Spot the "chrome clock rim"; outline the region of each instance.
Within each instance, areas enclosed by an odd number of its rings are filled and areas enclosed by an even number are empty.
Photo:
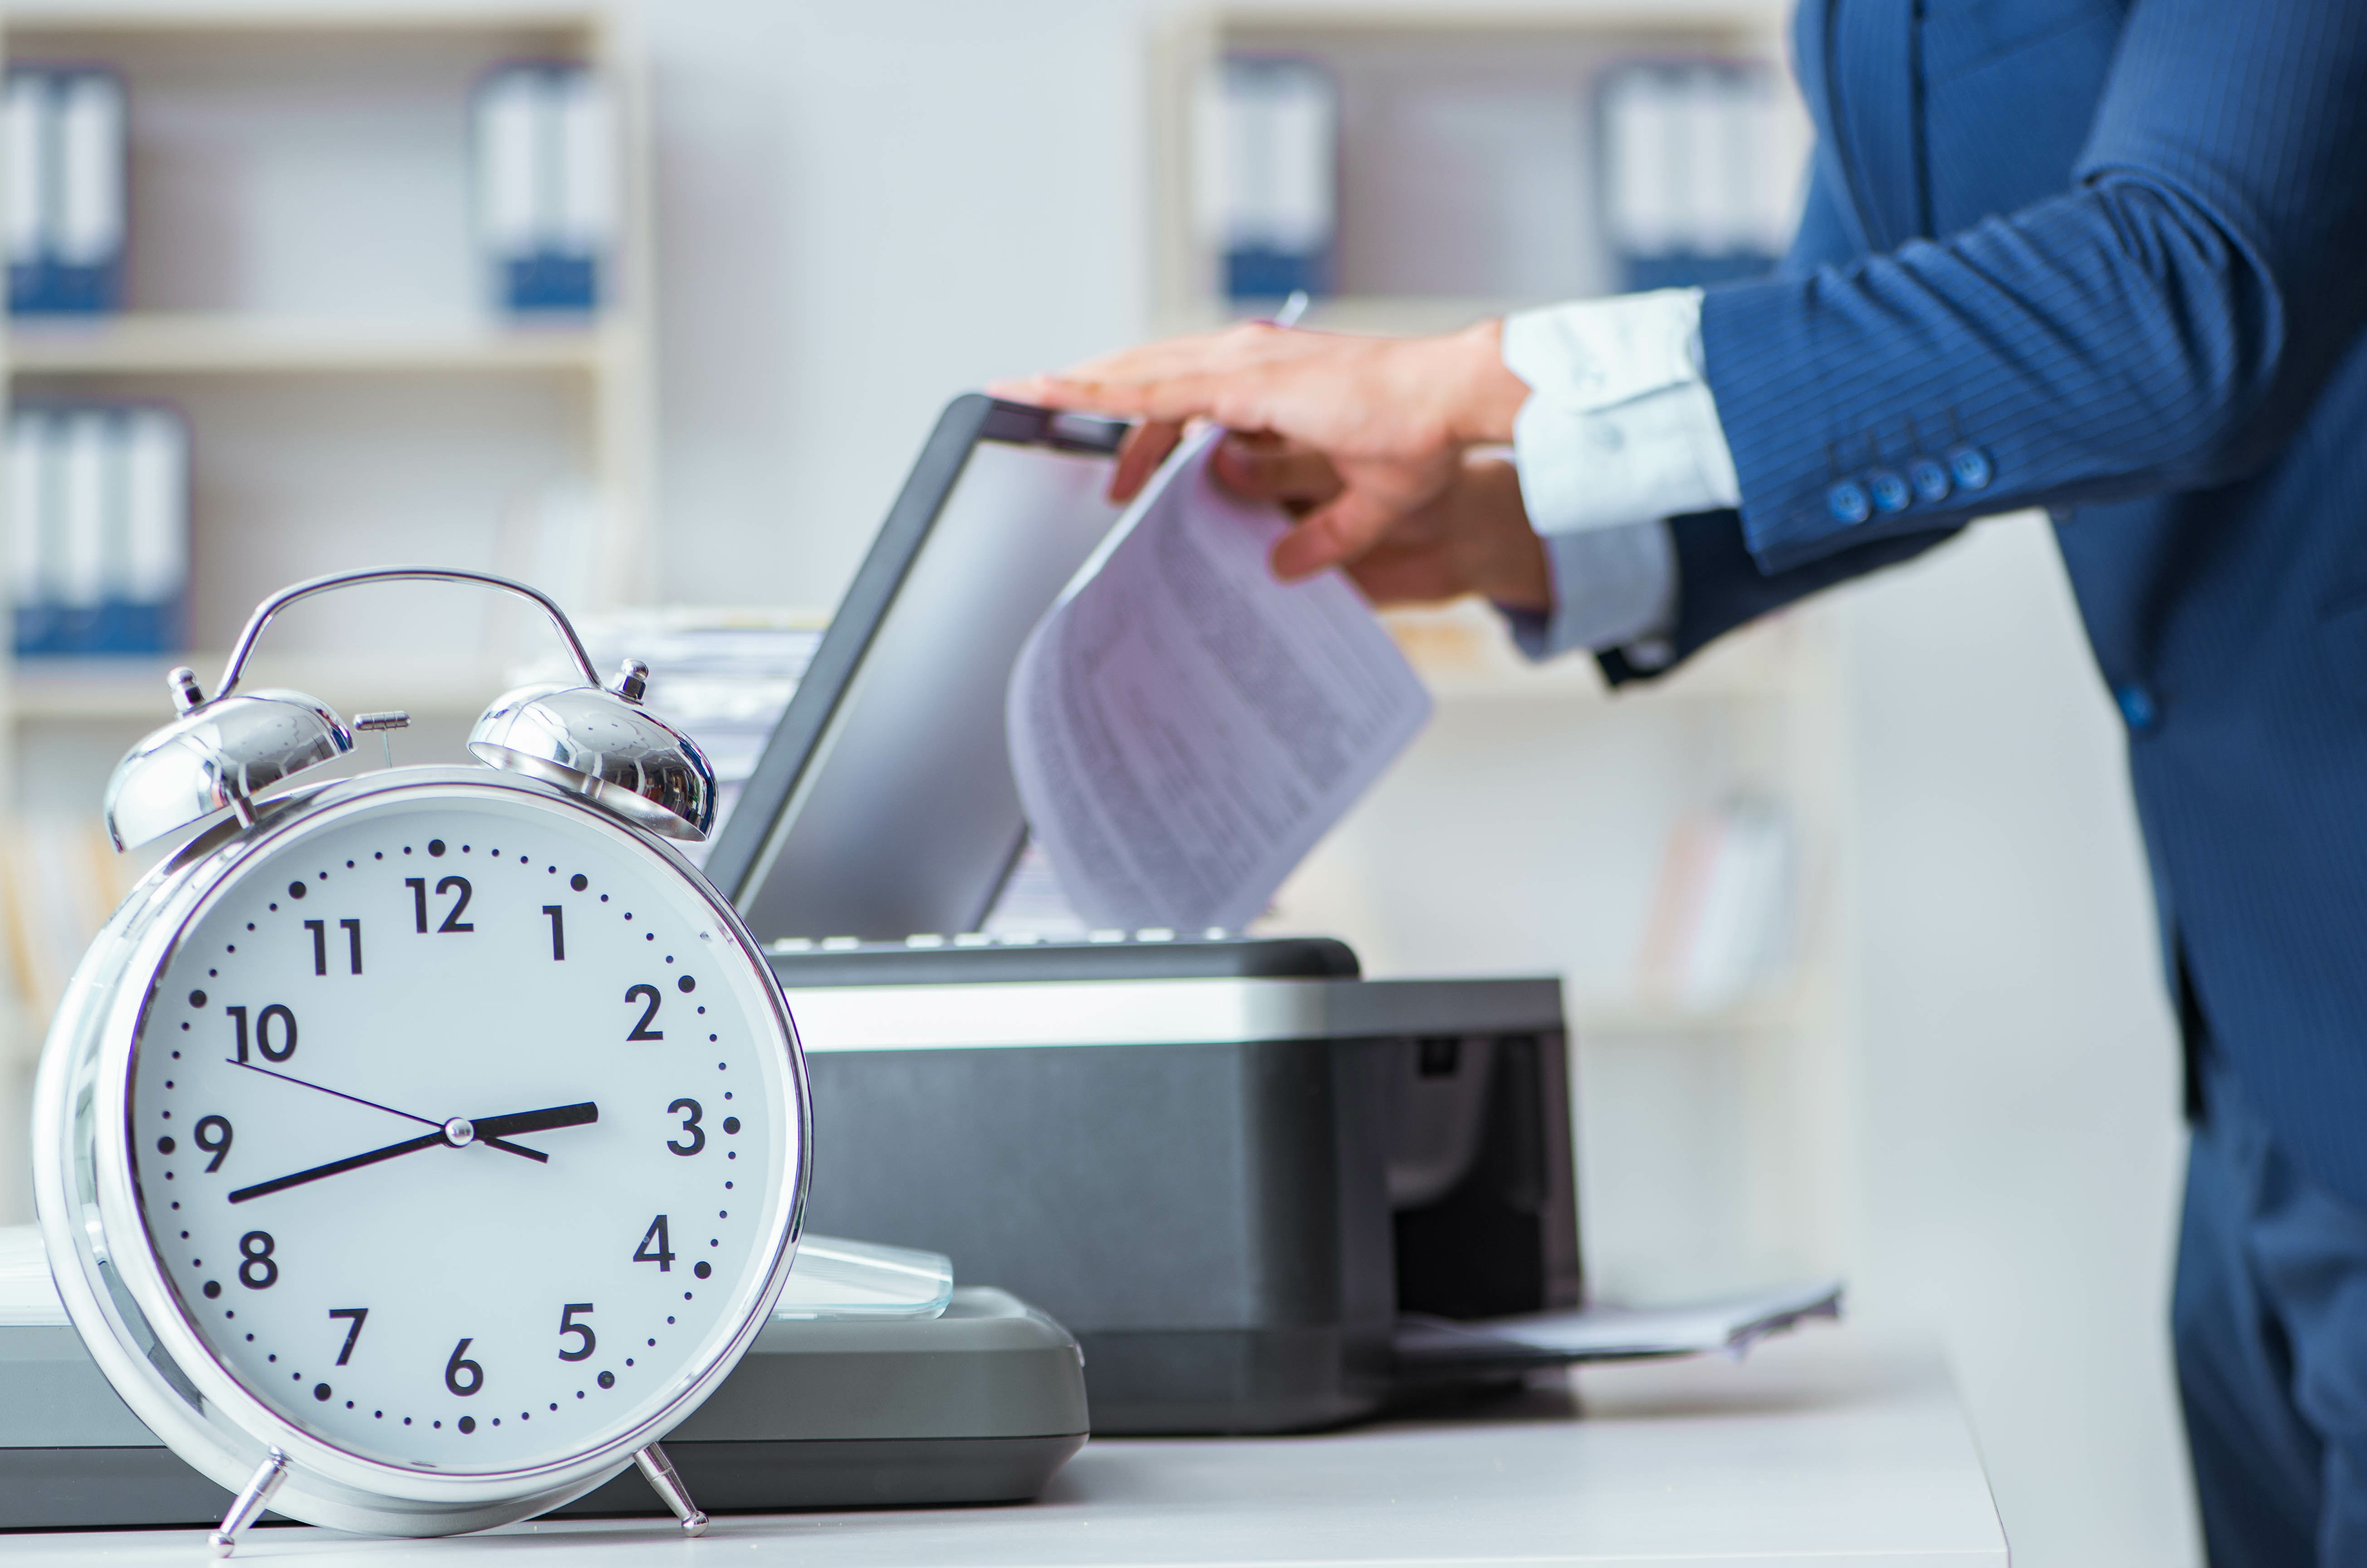
[[[722,1382],[762,1328],[792,1266],[810,1169],[810,1097],[794,1021],[760,951],[729,903],[669,844],[563,790],[534,779],[468,768],[410,768],[329,784],[263,804],[255,829],[217,826],[153,872],[110,919],[77,972],[44,1050],[35,1094],[36,1201],[62,1299],[111,1384],[167,1445],[218,1483],[236,1491],[272,1447],[286,1452],[293,1468],[271,1506],[283,1514],[337,1528],[409,1535],[458,1533],[534,1516],[602,1483],[690,1413]],[[764,1240],[770,1262],[737,1305],[738,1325],[708,1359],[693,1363],[647,1416],[599,1443],[545,1463],[514,1470],[447,1474],[359,1455],[306,1431],[260,1400],[207,1348],[153,1254],[134,1188],[129,1119],[134,1041],[158,977],[200,912],[272,851],[377,807],[413,798],[452,805],[472,798],[515,802],[523,796],[572,816],[673,870],[697,892],[759,976],[787,1050],[782,1080],[793,1103],[784,1159],[793,1180]]]

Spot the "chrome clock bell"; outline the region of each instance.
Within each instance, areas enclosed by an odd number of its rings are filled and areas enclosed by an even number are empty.
[[[70,1315],[118,1393],[180,1458],[237,1495],[212,1544],[223,1555],[263,1508],[344,1529],[421,1536],[484,1529],[557,1507],[636,1462],[692,1535],[706,1524],[657,1441],[721,1382],[765,1322],[792,1261],[810,1168],[810,1099],[795,1027],[768,965],[730,905],[667,840],[698,841],[713,824],[714,777],[697,747],[642,706],[648,671],[632,660],[604,687],[559,606],[524,583],[465,571],[388,568],[297,583],[256,608],[210,699],[186,669],[170,677],[176,717],[126,755],[106,790],[106,821],[122,849],[220,817],[152,871],[109,919],[74,976],[45,1045],[35,1100],[36,1198],[51,1270]],[[484,711],[469,742],[483,767],[402,767],[314,785],[291,782],[353,750],[356,727],[303,693],[240,688],[255,641],[282,608],[359,582],[469,582],[525,597],[547,613],[581,680],[512,691]]]

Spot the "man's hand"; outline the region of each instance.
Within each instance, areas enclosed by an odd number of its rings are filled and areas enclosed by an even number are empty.
[[[1441,494],[1399,519],[1343,569],[1375,604],[1436,603],[1476,592],[1507,607],[1543,611],[1552,608],[1552,585],[1543,545],[1527,520],[1514,468],[1500,458],[1462,459]],[[1342,493],[1342,479],[1323,455],[1272,437],[1235,435],[1221,442],[1211,461],[1217,479],[1225,488],[1246,497],[1274,501],[1295,515],[1309,515]]]
[[[1359,337],[1246,322],[1214,333],[1148,344],[1048,375],[995,385],[997,394],[1055,408],[1137,416],[1143,421],[1122,450],[1111,493],[1114,500],[1128,500],[1176,444],[1184,423],[1204,417],[1240,433],[1271,435],[1323,457],[1337,483],[1334,492],[1308,505],[1297,527],[1277,543],[1272,558],[1275,573],[1287,581],[1358,560],[1399,525],[1441,500],[1460,478],[1465,447],[1506,443],[1528,389],[1501,363],[1501,322],[1491,321],[1447,336],[1406,339]]]

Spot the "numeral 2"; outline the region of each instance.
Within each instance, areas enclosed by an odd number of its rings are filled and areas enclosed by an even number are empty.
[[[341,919],[336,923],[347,935],[350,975],[359,976],[363,973],[360,921],[357,919]],[[314,971],[317,977],[328,975],[325,920],[311,919],[301,922],[312,936]]]
[[[451,874],[436,883],[435,892],[438,897],[457,892],[458,898],[436,930],[439,934],[473,931],[473,923],[461,920],[472,895],[471,885],[463,877]],[[413,891],[414,898],[415,931],[423,934],[428,931],[427,886],[425,878],[405,878],[403,884]]]
[[[658,1014],[662,998],[659,990],[653,985],[641,984],[629,987],[623,998],[629,1005],[639,998],[647,1001],[643,1012],[627,1037],[629,1042],[663,1040],[663,1032],[651,1028]]]

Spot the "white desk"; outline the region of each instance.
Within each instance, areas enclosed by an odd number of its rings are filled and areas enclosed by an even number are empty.
[[[684,1542],[665,1521],[589,1521],[523,1526],[478,1537],[427,1542],[366,1540],[311,1529],[269,1529],[248,1535],[235,1562],[461,1568],[477,1563],[764,1568],[1078,1568],[1140,1564],[1195,1568],[1695,1563],[1886,1568],[2007,1564],[2008,1549],[1970,1434],[1934,1358],[1875,1351],[1842,1329],[1813,1329],[1763,1346],[1743,1365],[1707,1361],[1594,1369],[1579,1379],[1585,1417],[1574,1420],[1557,1389],[1495,1419],[1392,1424],[1326,1436],[1272,1439],[1099,1440],[1080,1453],[1040,1504],[1021,1507],[720,1518],[704,1541]],[[187,1531],[0,1537],[0,1555],[14,1568],[53,1563],[193,1567],[207,1561],[200,1535]]]

